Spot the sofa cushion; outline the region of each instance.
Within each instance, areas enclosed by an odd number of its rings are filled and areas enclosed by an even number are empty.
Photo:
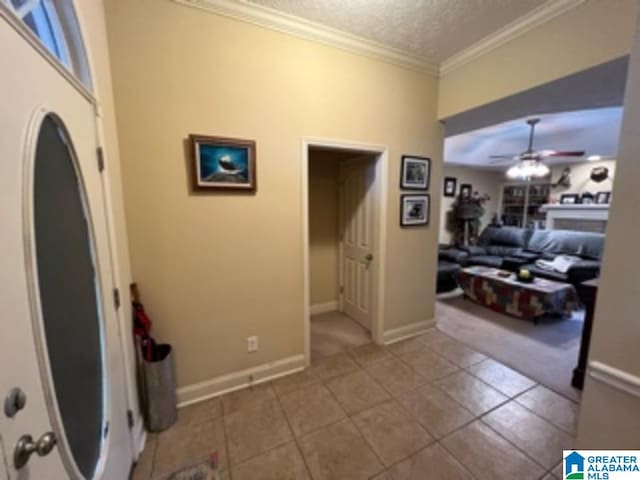
[[[481,234],[478,240],[478,245],[486,247],[487,246],[524,247],[531,234],[531,230],[515,227],[503,227],[488,226]]]
[[[485,247],[475,245],[472,245],[468,246],[462,247],[463,250],[469,253],[469,255],[473,256],[478,255],[486,255],[487,251]]]
[[[451,291],[457,289],[456,275],[460,268],[459,264],[443,261],[438,261],[438,271],[436,289],[437,294]]]
[[[527,250],[532,252],[543,253],[548,257],[554,255],[563,254],[579,256],[588,259],[601,259],[605,235],[600,233],[570,231],[566,230],[535,230],[530,239],[527,246]]]
[[[502,257],[514,255],[523,250],[521,247],[516,247],[495,245],[492,245],[485,247],[487,254],[494,256],[498,256]]]
[[[503,261],[503,257],[498,256],[484,255],[480,255],[478,256],[471,256],[467,261],[467,265],[479,265],[498,268],[502,266]]]
[[[439,260],[456,263],[462,263],[469,257],[469,253],[465,251],[459,249],[453,248],[448,248],[450,249],[440,250],[438,256]]]
[[[444,261],[438,261],[438,277],[442,276],[453,275],[459,271],[461,267],[458,264]]]

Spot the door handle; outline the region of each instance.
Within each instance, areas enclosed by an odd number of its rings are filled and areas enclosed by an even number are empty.
[[[16,470],[18,470],[25,466],[34,452],[42,457],[48,455],[54,448],[57,442],[56,435],[52,432],[44,433],[35,443],[31,435],[23,435],[18,441],[15,446],[13,459]]]
[[[370,253],[365,256],[365,260],[368,262],[371,262],[373,259],[374,258],[372,254]]]

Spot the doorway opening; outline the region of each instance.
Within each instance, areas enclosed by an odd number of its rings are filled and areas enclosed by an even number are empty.
[[[386,194],[382,193],[386,184],[386,148],[358,145],[316,142],[306,144],[303,157],[305,166],[303,179],[305,231],[305,354],[307,363],[372,342],[382,342],[382,278],[384,233],[382,228]]]
[[[485,106],[478,111],[460,113],[451,121],[447,120],[444,149],[444,191],[440,214],[441,222],[436,311],[439,329],[469,346],[490,356],[572,401],[578,402],[586,371],[590,333],[599,275],[606,244],[606,232],[617,164],[618,145],[624,110],[624,87],[627,76],[627,59],[620,59],[582,71]]]

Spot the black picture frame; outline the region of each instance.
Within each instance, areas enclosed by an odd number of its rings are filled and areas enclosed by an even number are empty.
[[[594,203],[602,205],[603,204],[609,204],[610,202],[611,196],[611,192],[609,191],[604,191],[602,192],[597,192],[595,198]]]
[[[580,204],[580,195],[575,193],[566,193],[561,195],[560,200],[560,204]]]
[[[401,195],[400,208],[400,227],[415,227],[426,226],[429,224],[430,216],[430,194],[421,194],[417,195],[413,194]]]
[[[473,191],[472,184],[461,184],[460,189],[460,196],[463,198],[471,198]]]
[[[457,192],[457,178],[453,177],[445,177],[443,185],[443,195],[446,197],[455,197]]]
[[[588,192],[583,192],[580,197],[580,204],[594,204],[595,202],[595,197],[592,193]]]
[[[403,155],[402,157],[400,177],[400,188],[406,190],[417,190],[428,191],[430,179],[430,158],[410,155]]]

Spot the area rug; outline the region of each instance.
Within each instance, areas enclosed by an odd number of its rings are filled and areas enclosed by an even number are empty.
[[[179,470],[173,473],[167,477],[167,480],[222,480],[222,476],[218,467],[219,463],[217,453],[211,456],[208,460]]]
[[[464,298],[459,292],[438,297],[436,304],[436,316],[438,328],[445,333],[475,349],[505,364],[562,395],[574,400],[580,400],[580,391],[571,386],[572,373],[577,363],[584,316],[583,312],[575,312],[572,317],[563,319],[543,319],[537,325],[529,321],[500,314],[495,312]]]

